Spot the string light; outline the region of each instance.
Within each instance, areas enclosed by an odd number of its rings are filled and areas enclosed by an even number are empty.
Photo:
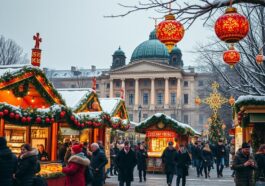
[[[33,97],[32,96],[31,102],[34,103],[35,102],[35,98]]]

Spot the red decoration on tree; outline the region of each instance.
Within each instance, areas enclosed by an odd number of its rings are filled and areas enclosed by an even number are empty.
[[[26,118],[28,123],[31,122],[31,117],[29,116]]]
[[[248,34],[249,30],[249,23],[246,17],[238,13],[237,14],[237,9],[233,7],[228,7],[226,10],[225,14],[218,18],[215,24],[215,32],[218,38],[223,41],[229,43],[233,43],[237,42],[241,40]]]
[[[4,113],[2,112],[0,112],[0,117],[3,117],[4,115]]]
[[[16,114],[15,117],[16,120],[19,120],[20,119],[20,115],[18,114]]]
[[[15,113],[11,112],[9,115],[9,116],[12,120],[15,116]]]
[[[41,123],[41,120],[43,120],[39,117],[36,118],[36,123]]]
[[[26,117],[22,117],[21,122],[24,123],[27,121]]]
[[[240,53],[236,50],[235,49],[233,45],[231,45],[229,49],[230,50],[225,51],[223,54],[223,58],[224,62],[228,64],[232,67],[237,63],[240,61]]]
[[[185,31],[183,26],[180,22],[176,21],[175,16],[171,13],[169,13],[169,14],[165,16],[165,20],[159,23],[157,27],[156,34],[157,38],[163,43],[165,44],[169,52],[172,50],[175,44],[182,40]]]
[[[8,115],[9,111],[10,110],[4,109],[4,115]]]

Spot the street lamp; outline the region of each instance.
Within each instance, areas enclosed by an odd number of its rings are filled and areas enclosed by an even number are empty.
[[[141,117],[142,107],[140,104],[138,107],[138,111],[139,123],[141,121]]]

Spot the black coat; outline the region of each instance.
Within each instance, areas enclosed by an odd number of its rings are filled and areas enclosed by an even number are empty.
[[[142,149],[144,150],[138,150],[137,155],[137,166],[138,170],[146,170],[147,168],[146,161],[148,157],[146,150]]]
[[[67,150],[68,145],[69,144],[65,143],[59,148],[59,152],[58,159],[63,162],[64,162],[64,158]]]
[[[260,177],[264,177],[265,175],[265,154],[257,154],[256,153],[255,158],[257,165],[257,173],[256,178],[259,179]]]
[[[21,155],[18,159],[18,166],[15,175],[17,184],[20,186],[32,186],[33,184],[33,178],[34,178],[36,173],[40,171],[40,165],[39,167],[38,159],[37,154],[38,156],[38,152],[35,148],[34,150],[26,152],[25,154]]]
[[[241,150],[239,150],[236,154],[234,161],[233,159],[232,169],[235,170],[235,181],[237,185],[243,185],[247,183],[251,184],[250,185],[254,183],[254,169],[257,167],[248,166],[244,166],[244,163],[249,160],[255,161],[254,160],[251,156],[247,156],[243,154]]]
[[[93,152],[91,160],[91,164],[90,165],[93,170],[95,179],[97,181],[102,181],[104,176],[104,169],[105,165],[109,162],[108,161],[105,154],[102,150],[98,149],[97,150]],[[95,171],[95,169],[98,169],[98,171]]]
[[[202,153],[203,165],[206,166],[211,166],[213,161],[213,155],[211,151],[209,151],[203,150]]]
[[[188,152],[183,152],[183,153],[179,151],[175,153],[177,154],[175,156],[176,168],[176,174],[179,176],[184,177],[182,176],[187,176],[188,174],[188,168],[191,162],[190,156],[189,156]]]
[[[45,151],[41,152],[43,153],[38,152],[38,160],[41,161],[48,161],[49,159],[48,153]],[[45,160],[41,160],[44,156]]]
[[[133,174],[134,168],[137,163],[137,161],[136,156],[134,151],[130,149],[128,153],[126,154],[124,150],[121,150],[118,154],[116,158],[116,160],[118,168],[119,173],[118,176],[118,180],[121,181],[133,181]]]
[[[223,145],[219,145],[219,143],[216,147],[216,158],[224,158],[226,154],[226,150],[225,145],[221,144]]]
[[[192,159],[198,160],[202,160],[202,155],[201,157],[202,151],[201,146],[194,146],[193,148]]]
[[[175,162],[176,150],[175,148],[171,149],[171,150],[167,147],[163,152],[161,159],[162,157],[162,161],[165,167],[165,171],[166,175],[168,173],[173,173],[174,175],[175,171],[175,164],[176,164]]]
[[[17,164],[17,159],[16,157],[11,151],[8,147],[4,148],[1,148],[0,151],[0,185],[3,186],[12,186],[13,184],[13,174],[15,173]]]

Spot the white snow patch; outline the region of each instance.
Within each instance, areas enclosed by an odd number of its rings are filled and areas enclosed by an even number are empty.
[[[111,115],[111,117],[113,113],[120,102],[121,100],[121,98],[99,98],[99,101],[102,108],[104,112],[105,112]]]

